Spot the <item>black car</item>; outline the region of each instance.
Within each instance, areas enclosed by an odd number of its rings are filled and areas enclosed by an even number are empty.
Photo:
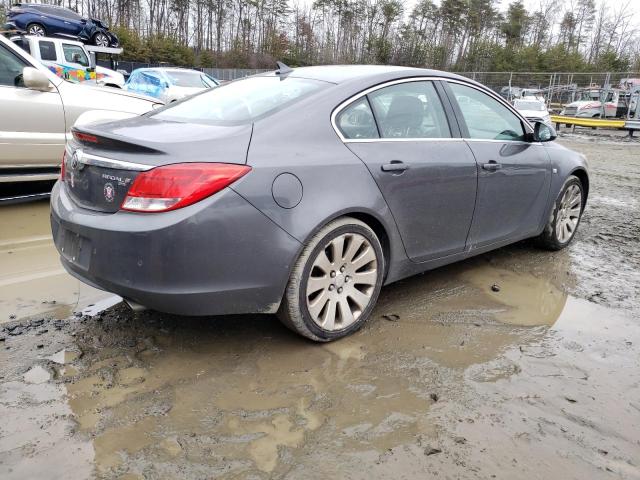
[[[84,18],[72,10],[62,7],[49,5],[24,3],[13,6],[9,11],[7,17],[9,24],[17,29],[26,31],[29,35],[63,37],[77,39],[85,43],[103,47],[117,47],[119,43],[116,35],[109,31],[109,27],[99,20],[91,18]]]

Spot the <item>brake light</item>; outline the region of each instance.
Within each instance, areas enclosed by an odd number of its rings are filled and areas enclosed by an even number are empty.
[[[93,135],[74,130],[73,129],[72,134],[75,139],[80,142],[99,143],[97,137]]]
[[[192,204],[212,195],[228,186],[249,172],[251,168],[245,165],[214,163],[183,163],[158,167],[140,174],[136,177],[121,206],[122,210],[138,212],[163,212],[178,209]]]
[[[63,153],[62,161],[60,169],[60,181],[63,182],[64,182],[65,175],[66,171],[65,163],[66,157],[66,148],[65,151]]]

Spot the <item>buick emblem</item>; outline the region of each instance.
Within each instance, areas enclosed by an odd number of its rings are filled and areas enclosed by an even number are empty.
[[[115,195],[115,191],[114,187],[112,183],[109,182],[104,185],[104,189],[103,191],[105,200],[110,203],[114,201]]]
[[[83,170],[84,166],[85,166],[82,160],[83,151],[80,148],[73,153],[71,160],[71,169],[80,171]]]

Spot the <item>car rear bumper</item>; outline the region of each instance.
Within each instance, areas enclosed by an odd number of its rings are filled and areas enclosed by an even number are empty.
[[[53,189],[51,200],[51,224],[54,241],[63,265],[70,273],[86,283],[114,293],[154,310],[181,315],[210,315],[244,313],[272,313],[277,310],[288,280],[290,269],[300,248],[298,242],[232,190],[227,189],[196,204],[175,211],[157,214],[122,212],[111,214],[100,213],[78,207],[68,195],[59,181]]]

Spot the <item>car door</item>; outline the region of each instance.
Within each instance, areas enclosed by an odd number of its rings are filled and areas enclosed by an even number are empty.
[[[59,93],[55,88],[48,92],[43,92],[27,89],[22,85],[20,75],[24,67],[30,66],[4,46],[0,44],[0,102],[2,113],[0,117],[0,168],[26,166],[56,166],[60,164],[65,142],[65,121],[63,107]]]
[[[82,22],[82,17],[73,11],[60,8],[58,14],[62,19],[63,23],[64,33],[71,35],[77,36],[80,32],[84,26]]]
[[[476,160],[478,171],[478,187],[476,207],[468,241],[469,249],[523,238],[536,234],[541,224],[549,193],[551,175],[549,158],[545,148],[542,144],[529,141],[528,131],[520,117],[499,99],[472,85],[449,81],[447,89],[454,105],[463,135]]]
[[[355,99],[338,113],[334,121],[347,147],[365,163],[378,185],[397,223],[407,254],[412,261],[421,262],[457,253],[463,251],[472,219],[476,193],[477,173],[474,157],[462,139],[456,125],[450,125],[451,112],[448,104],[443,104],[436,82],[426,79],[408,79],[385,86],[381,86]]]

